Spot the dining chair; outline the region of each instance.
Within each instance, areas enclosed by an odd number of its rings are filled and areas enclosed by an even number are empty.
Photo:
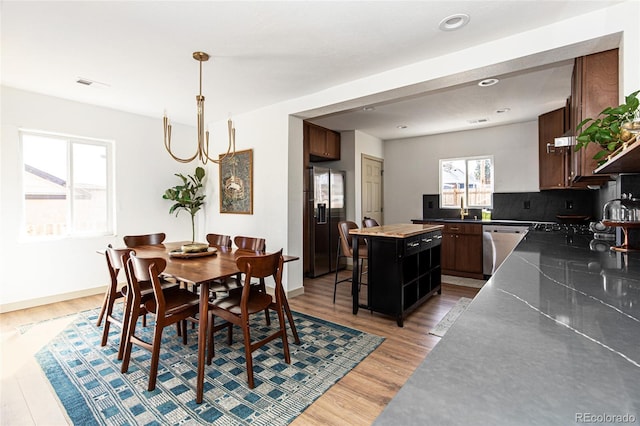
[[[153,245],[162,244],[166,237],[166,233],[153,233],[155,234],[132,235],[127,235],[123,237],[124,242],[126,246],[131,248],[142,245]]]
[[[105,257],[110,278],[110,283],[107,289],[100,314],[97,322],[97,326],[101,325],[103,316],[105,321],[102,338],[101,346],[106,346],[111,324],[115,324],[121,328],[121,330],[126,330],[126,326],[128,317],[126,306],[126,302],[124,303],[121,317],[114,316],[113,311],[115,302],[119,299],[125,298],[127,293],[127,282],[118,283],[119,274],[121,270],[126,274],[126,262],[128,261],[130,254],[133,250],[129,248],[119,249],[113,249],[110,243],[105,251]],[[120,346],[118,354],[118,359],[122,359],[122,352],[123,348],[122,341],[124,340],[121,335]]]
[[[251,251],[258,252],[264,252],[266,249],[266,241],[264,238],[260,238],[243,236],[235,236],[234,239],[234,243],[239,250]]]
[[[229,278],[217,280],[210,284],[209,289],[212,297],[217,297],[216,295],[220,293],[225,294],[240,288],[242,285],[240,280],[237,278]],[[232,244],[231,237],[227,235],[211,233],[207,234],[206,238],[210,247],[215,247],[221,250],[226,250],[231,249]]]
[[[225,248],[231,248],[231,237],[228,235],[216,234],[214,233],[210,233],[205,236],[210,247]]]
[[[105,324],[101,342],[101,346],[105,346],[107,342],[111,324],[115,324],[121,328],[121,336],[117,359],[121,360],[123,356],[124,346],[123,342],[126,340],[126,332],[131,313],[131,299],[127,298],[129,286],[128,284],[129,278],[126,264],[131,254],[136,252],[132,249],[128,248],[115,249],[109,244],[105,252],[105,256],[111,281],[106,293],[101,312],[97,325],[100,326],[101,320],[100,316],[104,313],[105,319]],[[121,317],[116,317],[113,312],[115,303],[120,298],[124,299]],[[152,296],[152,291],[151,287],[147,285],[142,287],[141,291],[143,298]],[[162,288],[166,289],[177,286],[177,283],[166,281],[162,281]],[[124,271],[126,279],[125,283],[119,283],[118,279],[120,271]],[[143,326],[146,326],[146,310],[141,309],[138,314],[143,316]]]
[[[338,284],[344,282],[352,282],[351,274],[348,278],[338,279],[340,257],[349,258],[353,258],[352,237],[348,232],[352,229],[358,229],[358,225],[354,222],[350,221],[340,221],[337,226],[338,226],[339,235],[338,248],[336,256],[336,270],[334,284],[333,302],[335,305],[337,286]],[[362,284],[362,278],[364,266],[364,261],[368,259],[368,250],[366,245],[366,241],[362,241],[362,243],[358,245],[358,257],[360,263],[358,285],[358,291]]]
[[[235,294],[223,299],[216,299],[209,303],[210,321],[211,325],[207,353],[207,362],[209,366],[214,355],[214,332],[219,329],[225,327],[224,323],[214,327],[214,320],[216,316],[228,322],[228,342],[232,343],[232,324],[239,326],[243,331],[248,387],[254,389],[253,364],[252,353],[269,342],[277,338],[281,338],[283,347],[285,362],[290,365],[290,356],[285,321],[282,282],[283,263],[282,250],[272,254],[244,256],[237,258],[236,263],[238,267],[245,275],[247,282],[254,278],[264,278],[272,276],[275,281],[275,292],[273,297],[254,286],[245,285],[240,294]],[[275,310],[278,316],[279,325],[278,330],[266,337],[256,342],[251,342],[250,321],[250,316],[268,308]]]
[[[245,251],[257,253],[264,253],[266,250],[266,240],[263,238],[243,236],[236,236],[234,239],[234,243],[239,251]],[[249,282],[252,285],[257,286],[262,292],[266,293],[266,287],[264,278],[260,278],[258,282],[252,283],[245,278],[245,282]],[[270,316],[267,308],[265,311],[265,316],[266,324],[270,326]],[[242,286],[241,274],[238,274],[235,279],[237,280],[238,286]]]
[[[368,228],[372,227],[379,226],[378,222],[375,219],[371,218],[365,217],[362,222],[363,224],[363,228]]]
[[[127,263],[129,275],[129,292],[132,300],[131,307],[132,312],[128,327],[121,372],[125,374],[128,370],[133,343],[151,352],[151,362],[149,375],[148,390],[155,390],[162,335],[165,327],[174,324],[182,325],[182,336],[183,344],[187,345],[187,335],[186,320],[197,322],[195,317],[199,310],[199,295],[178,287],[163,289],[162,284],[158,277],[166,267],[166,261],[161,258],[141,258],[132,253]],[[155,322],[152,342],[145,341],[140,335],[136,334],[136,320],[141,309],[155,314]],[[151,285],[153,297],[144,297],[143,288]]]
[[[125,235],[123,238],[126,247],[133,248],[143,245],[158,245],[163,243],[166,238],[166,233],[154,233],[152,234],[130,235]],[[161,281],[163,282],[178,283],[173,278],[161,277]],[[187,284],[183,284],[183,287],[187,288]]]

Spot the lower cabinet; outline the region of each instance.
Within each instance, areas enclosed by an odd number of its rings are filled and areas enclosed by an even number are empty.
[[[482,225],[478,224],[450,223],[446,223],[442,235],[442,274],[451,275],[479,279],[483,279],[483,263]]]
[[[405,238],[379,237],[368,236],[368,271],[367,275],[368,287],[368,304],[362,308],[390,315],[395,316],[398,325],[402,327],[404,319],[407,313],[415,308],[432,295],[441,293],[441,245],[442,237],[441,230],[426,233]]]

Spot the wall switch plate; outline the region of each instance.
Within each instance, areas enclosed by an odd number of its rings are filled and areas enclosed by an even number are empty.
[[[530,202],[531,201],[528,200],[524,201],[524,203],[523,208],[526,209],[530,209]]]

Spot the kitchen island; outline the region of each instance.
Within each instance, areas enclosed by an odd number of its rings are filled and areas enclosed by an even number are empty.
[[[349,230],[352,237],[353,255],[352,293],[353,297],[353,314],[357,314],[360,307],[373,311],[395,316],[398,326],[402,327],[407,314],[433,295],[441,293],[441,255],[442,225],[396,224]],[[358,281],[360,277],[358,245],[366,239],[367,251],[367,303],[362,306],[359,302],[359,288]]]
[[[564,425],[580,423],[640,423],[640,254],[590,250],[590,236],[531,231],[501,266],[376,420],[374,425]]]

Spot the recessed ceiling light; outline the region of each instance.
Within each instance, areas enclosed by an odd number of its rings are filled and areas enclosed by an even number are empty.
[[[500,114],[505,113],[510,111],[510,108],[502,108],[497,110],[496,109],[496,113]]]
[[[492,86],[498,83],[499,81],[498,79],[494,78],[491,78],[480,81],[478,84],[478,86],[483,87],[487,87]]]
[[[375,107],[371,106],[366,106],[361,109],[366,112],[374,111],[375,109]]]
[[[439,26],[440,30],[445,31],[453,31],[461,28],[467,24],[470,20],[469,15],[461,13],[459,14],[455,14],[447,17],[440,21]]]
[[[405,129],[409,127],[406,125],[397,125],[396,128],[401,129]]]

